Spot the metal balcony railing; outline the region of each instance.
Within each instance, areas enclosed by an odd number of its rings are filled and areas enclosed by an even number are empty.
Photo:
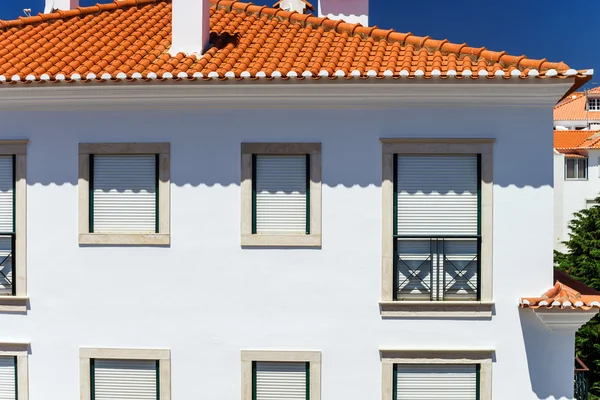
[[[576,357],[575,359],[574,382],[574,393],[575,399],[580,400],[588,400],[589,382],[589,369],[580,359]]]
[[[0,296],[12,295],[16,294],[14,267],[15,233],[0,233]]]
[[[475,301],[480,300],[480,267],[481,235],[434,236],[404,235],[394,235],[395,256],[394,275],[395,300],[408,301]]]

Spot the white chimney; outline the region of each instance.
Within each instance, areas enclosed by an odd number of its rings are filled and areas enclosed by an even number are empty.
[[[276,8],[280,8],[283,10],[291,12],[297,12],[303,14],[305,13],[308,6],[306,0],[280,0],[273,6]],[[311,10],[315,10],[312,7]]]
[[[79,0],[46,0],[45,3],[44,13],[50,13],[54,10],[58,9],[59,10],[67,10],[74,9],[79,7]]]
[[[327,17],[331,19],[343,20],[350,23],[359,23],[364,26],[368,26],[369,0],[319,0],[318,9],[318,13],[320,17]]]
[[[199,55],[207,50],[210,37],[210,0],[172,0],[172,42],[169,52],[172,56],[183,51],[186,55],[195,54]]]

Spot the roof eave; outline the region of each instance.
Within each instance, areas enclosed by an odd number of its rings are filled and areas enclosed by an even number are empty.
[[[589,69],[586,74],[579,74],[575,77],[575,81],[573,85],[563,96],[557,103],[557,104],[573,93],[578,89],[582,87],[592,79],[593,75],[593,69]]]

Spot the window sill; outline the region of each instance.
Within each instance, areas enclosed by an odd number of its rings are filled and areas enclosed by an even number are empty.
[[[27,311],[27,305],[29,301],[29,296],[0,296],[0,313],[22,313]]]
[[[252,234],[250,235],[241,235],[241,246],[246,247],[321,247],[321,235],[266,235]]]
[[[493,302],[458,301],[438,302],[412,301],[379,301],[380,311],[382,318],[492,318]]]
[[[92,233],[87,234],[79,234],[79,244],[88,245],[170,245],[170,234],[114,234]]]

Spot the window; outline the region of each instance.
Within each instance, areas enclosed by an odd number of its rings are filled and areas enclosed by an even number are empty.
[[[26,259],[26,160],[27,140],[14,140],[12,141],[0,141],[0,312],[21,312],[26,311],[27,303]]]
[[[595,199],[587,199],[586,202],[585,208],[588,209],[589,209],[595,206],[598,206],[598,204]]]
[[[446,400],[455,399],[458,397],[462,400],[478,400],[477,389],[478,385],[479,365],[439,365],[433,364],[429,365],[411,364],[394,364],[394,400],[412,400],[427,399]]]
[[[474,317],[491,316],[492,294],[492,261],[491,257],[493,165],[492,159],[493,139],[440,139],[436,140],[400,139],[383,139],[383,256],[382,263],[383,289],[380,307],[384,317],[420,316],[425,317]]]
[[[306,362],[255,362],[253,364],[253,400],[284,399],[304,400],[309,399],[310,377],[310,363]]]
[[[241,240],[242,246],[321,246],[321,144],[315,143],[242,143],[242,209]]]
[[[29,344],[21,343],[0,343],[0,351],[2,354],[0,357],[0,399],[13,400],[28,400],[28,354]]]
[[[111,144],[80,144],[79,215],[79,244],[117,244],[162,245],[170,243],[169,233],[170,217],[169,195],[170,177],[170,147],[168,143],[115,143]]]
[[[588,110],[591,111],[600,111],[600,98],[588,98]]]
[[[242,400],[262,400],[279,399],[302,400],[320,400],[321,358],[321,353],[313,351],[242,351],[242,375],[243,379]]]
[[[586,158],[565,158],[565,178],[568,180],[583,180],[587,179],[588,159]]]
[[[471,400],[491,400],[491,371],[493,351],[484,350],[464,351],[447,351],[441,352],[425,351],[381,350],[382,366],[382,391],[384,400],[415,400],[424,399],[448,400],[452,399]]]
[[[170,400],[170,350],[132,349],[99,349],[81,348],[80,352],[81,368],[81,400],[109,400],[134,398],[141,400]]]
[[[471,154],[457,155],[413,155],[395,154],[395,161],[395,252],[395,269],[394,300],[479,300],[479,273],[480,233],[479,221],[480,197],[480,156]]]

